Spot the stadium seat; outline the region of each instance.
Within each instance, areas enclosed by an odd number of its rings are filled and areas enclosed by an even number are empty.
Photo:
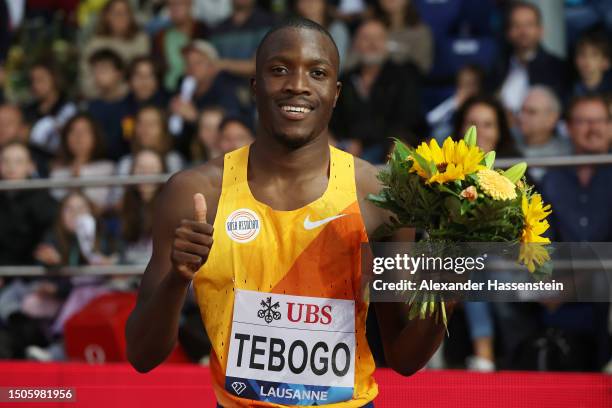
[[[124,332],[127,319],[136,302],[136,293],[119,292],[100,296],[93,300],[83,309],[67,321],[65,327],[65,345],[66,353],[69,359],[84,361],[91,363],[120,362],[127,361],[126,344]],[[177,345],[166,361],[175,363],[190,362],[181,347]]]

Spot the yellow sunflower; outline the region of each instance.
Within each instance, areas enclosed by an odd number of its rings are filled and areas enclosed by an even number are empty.
[[[550,243],[550,239],[541,236],[549,227],[549,223],[545,218],[552,212],[550,209],[550,205],[544,205],[540,194],[534,194],[529,201],[524,194],[522,198],[522,210],[524,217],[524,226],[521,238],[521,242],[533,243],[531,242],[542,243]]]
[[[424,142],[416,148],[416,153],[419,155],[427,162],[432,163],[435,167],[433,174],[427,169],[423,168],[417,160],[414,160],[411,170],[427,180],[427,184],[436,182],[442,184],[449,181],[460,180],[464,180],[466,175],[471,174],[486,167],[480,163],[485,155],[477,146],[468,146],[463,139],[455,143],[449,136],[444,142],[441,149],[436,140],[432,139],[428,144]]]
[[[478,183],[481,189],[495,200],[503,200],[514,199],[517,197],[515,185],[506,177],[496,171],[488,169],[484,169],[477,172]]]
[[[527,267],[529,271],[533,273],[537,267],[542,265],[546,262],[550,260],[550,256],[548,251],[544,243],[529,243],[523,242],[520,247],[519,258],[519,262]]]

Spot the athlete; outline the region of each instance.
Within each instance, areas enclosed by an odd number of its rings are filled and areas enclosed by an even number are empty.
[[[251,84],[259,115],[256,142],[203,165],[175,174],[164,186],[157,205],[153,237],[153,254],[144,274],[137,303],[129,319],[126,330],[129,362],[140,372],[147,372],[163,362],[176,344],[180,311],[192,283],[212,347],[210,366],[216,398],[221,407],[250,406],[325,405],[332,407],[369,407],[379,391],[373,377],[375,365],[364,333],[368,304],[361,280],[361,245],[390,215],[367,201],[366,195],[380,191],[374,166],[329,146],[327,126],[342,86],[338,79],[339,54],[327,30],[309,20],[292,18],[270,30],[260,44],[256,57],[256,74]],[[375,303],[387,364],[402,375],[411,375],[424,366],[440,344],[445,331],[441,323],[430,320],[408,320],[404,304]]]

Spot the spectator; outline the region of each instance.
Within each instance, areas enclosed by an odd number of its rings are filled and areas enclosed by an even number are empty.
[[[350,33],[346,25],[341,21],[333,18],[331,7],[325,0],[293,0],[293,12],[298,15],[316,22],[327,29],[331,35],[339,51],[341,70],[343,69],[346,56],[350,46]]]
[[[80,113],[73,117],[66,125],[63,130],[59,155],[53,166],[50,174],[51,178],[61,178],[78,177],[83,178],[101,176],[111,176],[114,172],[114,164],[110,161],[104,159],[103,137],[100,130],[91,116],[85,113]],[[108,204],[109,189],[105,187],[93,187],[84,189],[85,195],[93,202],[97,210],[104,209]],[[63,189],[54,189],[50,192],[57,200],[66,196],[67,191]]]
[[[552,204],[553,212],[550,216],[551,234],[554,241],[567,242],[612,242],[612,214],[608,204],[612,198],[610,183],[612,175],[612,167],[608,165],[602,166],[586,165],[573,168],[562,168],[549,170],[543,180],[540,190],[546,203]],[[599,370],[610,360],[610,346],[607,328],[609,304],[603,303],[566,303],[543,305],[540,316],[541,326],[550,327],[560,330],[569,349],[566,354],[575,356],[572,366],[563,368],[571,370]],[[604,99],[599,96],[582,96],[573,100],[568,108],[567,121],[570,138],[576,154],[605,154],[609,152],[612,140],[610,129],[610,113]]]
[[[220,106],[228,113],[236,115],[240,113],[240,103],[236,95],[235,87],[224,73],[219,72],[215,63],[219,59],[216,51],[209,42],[197,40],[184,49],[188,77],[184,79],[182,88],[189,82],[193,83],[190,96],[183,92],[172,99],[170,106],[171,112],[183,122],[180,130],[170,128],[176,136],[180,136],[182,151],[186,150],[196,129],[198,112],[209,106]],[[179,130],[179,134],[174,133]]]
[[[605,36],[598,33],[588,33],[578,40],[576,48],[575,64],[577,68],[579,76],[578,80],[574,83],[573,92],[573,96],[582,96],[591,93],[602,93],[612,92],[612,71],[610,71],[610,39]]]
[[[219,126],[219,139],[217,145],[221,154],[224,154],[250,144],[255,140],[251,128],[241,119],[234,117],[228,117],[223,120]]]
[[[121,264],[147,264],[151,256],[152,250],[152,233],[154,200],[160,190],[160,184],[142,184],[126,188],[121,207],[122,239]],[[158,152],[148,149],[142,149],[135,155],[130,173],[134,175],[155,175],[167,173],[162,158]]]
[[[554,238],[559,241],[572,242],[584,241],[593,242],[605,242],[612,241],[612,216],[608,204],[612,198],[612,191],[609,187],[609,181],[612,176],[612,166],[582,166],[577,168],[561,168],[548,171],[542,182],[541,192],[555,210],[551,216]],[[609,152],[612,139],[609,126],[610,113],[604,99],[599,96],[583,96],[574,100],[568,108],[568,128],[574,152],[578,154],[605,154]]]
[[[497,157],[518,157],[519,155],[517,150],[508,125],[507,117],[501,104],[495,98],[485,95],[478,95],[467,99],[457,112],[454,119],[454,124],[453,137],[457,139],[463,138],[463,136],[470,126],[475,125],[477,130],[477,142],[479,146],[483,151],[488,152],[495,149]]]
[[[376,17],[382,20],[389,30],[388,39],[388,45],[391,59],[397,63],[411,62],[417,66],[422,74],[426,74],[430,71],[433,61],[433,37],[431,31],[427,25],[421,21],[418,11],[414,4],[414,0],[376,0],[374,3],[374,9]]]
[[[109,49],[115,52],[123,60],[125,64],[129,64],[135,57],[150,54],[150,44],[148,36],[141,31],[135,19],[133,11],[128,0],[109,0],[104,6],[99,17],[99,23],[95,35],[84,47],[81,54],[80,70],[81,90],[84,96],[91,98],[99,96],[97,88],[89,66],[89,60],[94,53],[103,49]]]
[[[489,96],[476,95],[467,99],[457,112],[454,119],[453,138],[461,139],[470,126],[475,125],[477,129],[477,144],[485,153],[495,149],[497,157],[514,157],[518,156],[508,125],[506,115],[502,106],[497,100]],[[476,371],[495,371],[494,354],[494,341],[493,310],[490,304],[483,302],[468,302],[464,304],[474,355],[469,357],[467,361],[467,368]]]
[[[60,130],[64,125],[77,111],[75,106],[62,91],[62,85],[59,74],[53,64],[48,61],[38,61],[29,69],[31,91],[34,101],[23,109],[27,122],[31,124],[30,143],[51,154],[56,154],[60,144]]]
[[[377,20],[367,20],[359,26],[354,39],[353,47],[358,60],[358,65],[340,77],[343,87],[330,123],[330,128],[335,137],[343,144],[348,151],[374,163],[382,162],[391,142],[392,137],[403,138],[414,144],[417,140],[415,136],[420,120],[419,74],[417,69],[411,64],[399,65],[389,59],[386,45],[387,41],[387,33],[385,25]]]
[[[548,87],[537,85],[530,89],[524,101],[518,116],[518,126],[515,130],[515,134],[518,141],[518,149],[523,157],[539,157],[568,155],[572,152],[569,144],[556,133],[557,124],[561,113],[561,105],[556,95]],[[539,182],[547,171],[542,168],[529,168],[529,175],[533,181]]]
[[[51,224],[55,215],[56,207],[55,203],[46,190],[18,190],[0,192],[0,265],[30,265],[34,262],[33,253],[36,246],[40,241],[44,232]],[[4,180],[21,181],[29,179],[35,170],[29,151],[26,145],[18,141],[10,141],[2,146],[0,153],[0,177]]]
[[[127,107],[125,100],[127,89],[123,74],[123,62],[117,53],[109,49],[101,49],[92,54],[89,61],[91,66],[98,97],[89,101],[87,105],[87,110],[97,123],[102,126],[108,157],[115,161],[128,152],[128,142],[123,138],[122,120],[127,114]]]
[[[29,134],[28,127],[24,120],[21,110],[16,105],[4,104],[0,106],[0,147],[11,141],[18,141],[27,144]],[[37,146],[33,145],[28,145],[31,157],[35,165],[35,171],[34,176],[43,177],[48,177],[48,162],[51,156]]]
[[[219,126],[223,120],[225,113],[222,108],[213,106],[208,108],[203,109],[199,116],[197,136],[193,140],[190,149],[190,157],[192,164],[200,164],[205,162],[220,155],[217,144],[219,137]]]
[[[167,90],[172,91],[176,90],[179,80],[184,72],[185,65],[184,60],[181,54],[181,50],[193,40],[205,38],[209,37],[209,28],[204,24],[195,20],[191,14],[192,0],[167,0],[167,4],[170,20],[170,26],[159,32],[155,37],[153,50],[155,60],[162,62],[165,73],[164,80],[164,85]]]
[[[483,80],[484,74],[481,68],[475,65],[468,64],[460,69],[456,78],[456,89],[453,95],[448,98],[427,114],[426,119],[431,129],[431,136],[435,138],[441,142],[452,133],[452,119],[458,107],[462,105],[466,99],[482,92]]]
[[[214,29],[211,41],[219,53],[220,58],[218,68],[238,77],[251,77],[255,71],[255,52],[261,40],[265,34],[274,23],[273,17],[258,7],[255,0],[233,0],[233,10],[231,16],[221,23]]]
[[[152,58],[147,56],[136,57],[129,66],[127,72],[127,76],[129,88],[129,93],[126,98],[128,117],[133,117],[139,110],[145,106],[155,106],[161,109],[165,108],[168,102],[168,97],[166,92],[161,86],[161,72],[158,66]]]
[[[140,110],[136,116],[134,137],[131,145],[132,153],[121,158],[117,166],[117,173],[120,175],[129,175],[132,168],[134,157],[140,150],[147,149],[153,150],[163,158],[164,162],[164,166],[170,173],[174,173],[182,169],[184,165],[183,159],[176,151],[172,150],[172,140],[168,133],[165,125],[167,121],[162,110],[153,106],[149,106]]]
[[[537,6],[523,1],[513,2],[508,12],[507,17],[506,37],[511,49],[509,55],[499,60],[493,71],[493,85],[499,90],[502,103],[504,107],[514,113],[518,112],[529,87],[538,84],[546,85],[555,91],[559,98],[563,98],[565,94],[567,81],[567,69],[562,60],[543,49],[541,43],[543,32],[541,13]]]

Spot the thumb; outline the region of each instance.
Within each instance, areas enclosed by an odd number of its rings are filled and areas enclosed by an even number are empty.
[[[207,207],[205,197],[201,193],[197,193],[193,196],[194,202],[194,211],[195,219],[197,222],[206,223]]]

